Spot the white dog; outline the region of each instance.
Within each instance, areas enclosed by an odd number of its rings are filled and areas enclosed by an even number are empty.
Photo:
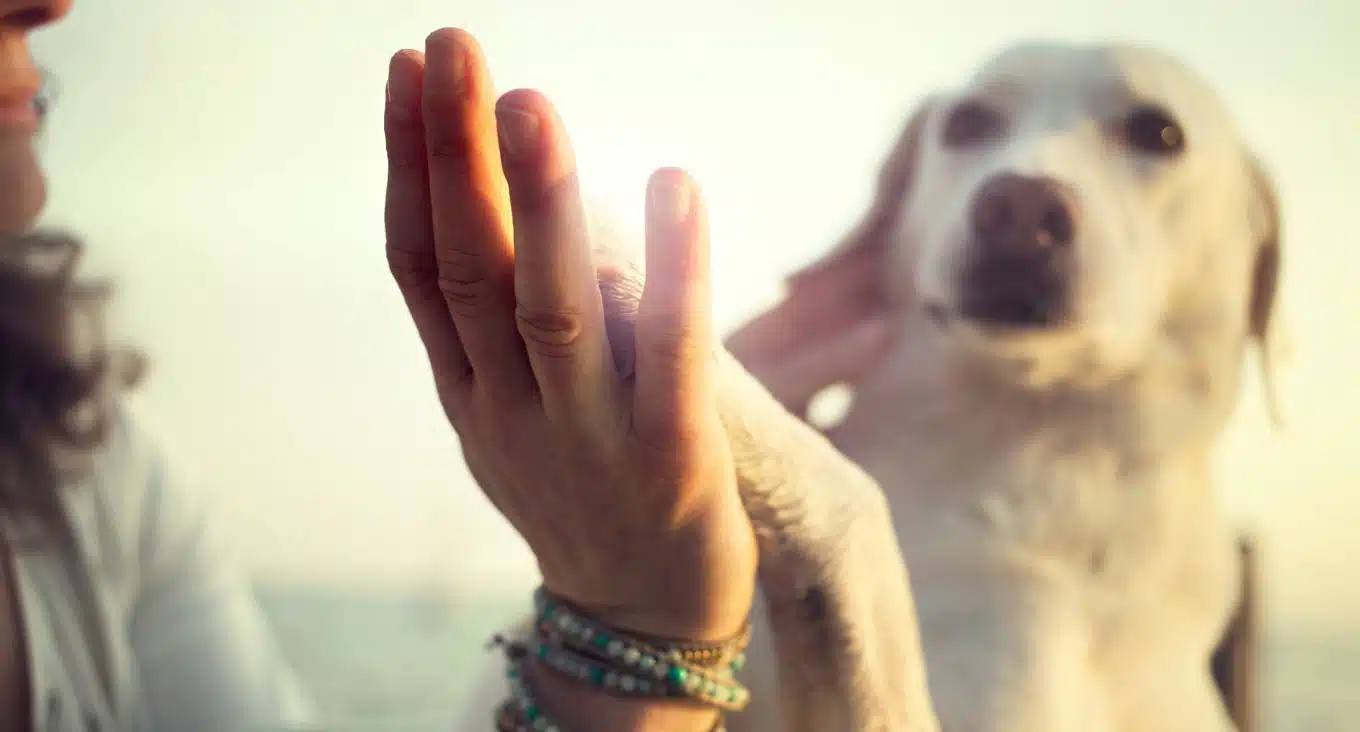
[[[791,419],[730,359],[723,402],[748,504],[762,542],[762,623],[748,673],[757,704],[729,721],[731,731],[1220,732],[1233,728],[1210,676],[1209,660],[1237,602],[1238,566],[1233,533],[1224,521],[1210,476],[1210,451],[1236,403],[1244,351],[1253,338],[1270,354],[1272,305],[1280,258],[1275,196],[1213,91],[1171,58],[1140,48],[1025,45],[994,57],[961,91],[930,98],[910,121],[882,172],[876,198],[866,218],[844,245],[791,280],[789,304],[831,284],[877,300],[895,325],[895,344],[854,380],[855,401],[829,437],[881,490],[810,429]],[[487,688],[467,729],[484,728],[495,694]],[[898,560],[898,544],[911,572],[910,588]]]

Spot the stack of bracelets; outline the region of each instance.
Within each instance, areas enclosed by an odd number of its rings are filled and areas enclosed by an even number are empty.
[[[536,623],[527,640],[508,641],[498,636],[493,642],[506,650],[511,696],[497,709],[496,722],[498,732],[567,732],[539,706],[523,671],[524,664],[534,658],[543,668],[610,694],[634,698],[686,700],[726,711],[741,711],[749,700],[749,691],[735,680],[735,674],[742,668],[750,635],[749,626],[734,639],[713,645],[679,644],[638,637],[607,627],[570,608],[541,587],[535,594]],[[713,732],[724,731],[720,720]]]

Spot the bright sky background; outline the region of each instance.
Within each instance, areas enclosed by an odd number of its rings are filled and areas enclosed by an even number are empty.
[[[119,276],[123,328],[151,351],[157,368],[140,401],[195,487],[213,496],[257,575],[270,580],[399,584],[444,582],[457,593],[526,586],[531,560],[516,538],[482,500],[435,405],[417,341],[384,270],[380,213],[384,175],[380,117],[387,58],[442,25],[462,25],[481,37],[501,87],[536,86],[558,101],[576,142],[587,186],[636,223],[646,174],[660,164],[683,164],[700,177],[713,213],[720,320],[732,327],[775,295],[779,276],[828,247],[864,207],[873,171],[906,114],[930,89],[960,80],[988,54],[1018,37],[1125,38],[1150,42],[1182,56],[1217,84],[1278,178],[1286,221],[1285,309],[1297,351],[1285,382],[1288,429],[1272,433],[1253,382],[1222,452],[1222,491],[1236,513],[1265,534],[1273,617],[1282,622],[1339,625],[1360,617],[1360,449],[1347,429],[1357,427],[1360,292],[1352,287],[1360,262],[1354,197],[1360,189],[1360,102],[1357,93],[1359,7],[1344,0],[1153,0],[1115,5],[1077,0],[954,0],[944,3],[695,0],[679,3],[530,0],[475,2],[419,0],[79,0],[68,22],[38,38],[36,53],[60,77],[61,93],[44,145],[54,187],[49,222],[74,227],[93,242],[92,266]]]

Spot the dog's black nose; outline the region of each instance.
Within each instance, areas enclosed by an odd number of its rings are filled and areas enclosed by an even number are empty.
[[[995,176],[985,183],[978,192],[972,206],[972,223],[979,245],[993,250],[1021,255],[1025,253],[1070,246],[1074,241],[1076,225],[1076,207],[1067,186],[1053,179],[1005,173]]]
[[[1007,326],[1040,327],[1056,325],[1066,314],[1070,275],[1077,224],[1075,198],[1064,184],[1051,179],[1006,173],[998,175],[985,182],[974,199],[971,211],[973,242],[964,276],[962,314],[975,320]]]

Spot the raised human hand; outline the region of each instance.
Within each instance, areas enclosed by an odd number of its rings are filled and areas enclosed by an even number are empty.
[[[744,625],[751,606],[756,566],[755,538],[736,491],[733,461],[716,405],[706,221],[698,189],[682,171],[667,169],[655,173],[647,190],[647,283],[636,319],[634,376],[623,379],[614,367],[571,149],[561,122],[546,99],[533,91],[513,91],[496,100],[484,58],[471,36],[447,29],[430,35],[424,53],[400,53],[392,63],[386,121],[390,168],[386,213],[388,261],[428,354],[438,395],[478,484],[533,549],[548,588],[610,625],[650,635],[693,640],[723,640]]]

